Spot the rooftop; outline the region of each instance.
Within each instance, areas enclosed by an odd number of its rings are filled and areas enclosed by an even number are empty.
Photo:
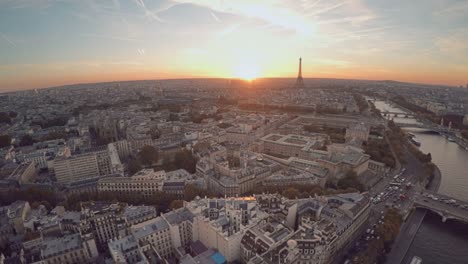
[[[192,212],[186,208],[184,207],[178,209],[165,214],[163,214],[163,216],[168,222],[171,225],[180,223],[184,221],[193,221],[194,216]]]
[[[43,241],[42,256],[45,258],[58,254],[62,254],[64,252],[78,249],[82,247],[82,243],[81,239],[80,234],[74,234],[66,236],[59,238],[55,238],[57,239]]]
[[[147,221],[134,225],[131,228],[134,235],[137,239],[143,238],[155,232],[158,232],[167,229],[169,229],[169,226],[167,222],[161,217],[156,217],[158,218],[151,219]]]

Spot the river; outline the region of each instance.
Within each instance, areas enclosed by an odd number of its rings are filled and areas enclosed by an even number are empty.
[[[440,216],[428,213],[424,219],[408,252],[403,263],[409,263],[413,256],[420,256],[423,260],[423,264],[464,264],[468,263],[468,225],[449,220],[445,223],[442,223]],[[431,153],[433,162],[439,167],[442,175],[439,193],[445,194],[461,200],[468,201],[468,152],[456,144],[437,134],[432,133],[419,129],[411,129],[410,131],[415,135],[417,140],[422,143],[420,149],[425,153]],[[404,113],[404,111],[383,101],[376,101],[375,105],[380,111],[399,112]],[[418,121],[410,118],[395,118],[395,121],[401,123],[413,123]]]

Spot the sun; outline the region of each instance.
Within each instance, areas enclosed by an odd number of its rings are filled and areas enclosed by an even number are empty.
[[[251,81],[254,80],[259,77],[260,72],[260,68],[255,64],[249,63],[247,64],[241,64],[237,66],[234,70],[234,74],[232,75],[236,78],[239,78],[247,81]]]

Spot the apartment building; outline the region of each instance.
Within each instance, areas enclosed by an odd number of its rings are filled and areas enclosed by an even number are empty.
[[[115,204],[106,202],[89,202],[81,204],[81,224],[80,228],[82,233],[93,233],[97,247],[100,252],[106,252],[108,249],[107,242],[110,240],[124,235],[126,230],[126,221],[122,214],[125,205],[116,203]]]

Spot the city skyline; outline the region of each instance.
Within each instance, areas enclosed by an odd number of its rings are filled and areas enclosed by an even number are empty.
[[[141,0],[129,1],[118,0],[103,2],[91,1],[47,0],[39,1],[24,0],[0,2],[0,91],[48,87],[76,83],[155,79],[192,78],[241,78],[284,77],[295,78],[297,74],[297,58],[303,57],[303,78],[330,78],[387,80],[460,86],[467,84],[468,60],[468,24],[464,19],[468,14],[468,2],[451,0],[443,1],[375,1],[272,1],[206,1],[202,0],[146,1]]]

